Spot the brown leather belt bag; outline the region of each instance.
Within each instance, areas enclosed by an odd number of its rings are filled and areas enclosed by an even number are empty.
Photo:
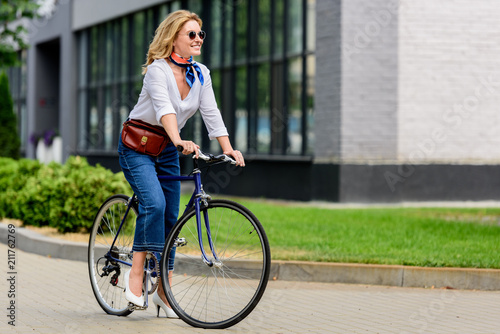
[[[163,127],[155,125],[139,120],[130,119],[123,123],[123,127],[121,137],[123,144],[127,147],[137,152],[153,156],[158,156],[165,148],[170,141],[170,139]]]

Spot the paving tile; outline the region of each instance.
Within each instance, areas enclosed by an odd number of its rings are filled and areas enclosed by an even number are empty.
[[[268,289],[256,309],[242,323],[223,331],[230,333],[442,333],[496,333],[500,327],[498,308],[500,304],[500,291],[449,290],[301,282],[286,282],[277,280],[269,282]],[[17,251],[18,263],[16,310],[16,327],[7,325],[5,306],[0,305],[4,312],[1,316],[0,333],[107,333],[111,332],[130,333],[207,333],[206,330],[193,328],[181,321],[157,317],[153,308],[143,311],[137,311],[126,317],[116,317],[105,314],[97,303],[91,290],[86,262],[55,259],[34,254]],[[3,278],[0,282],[0,293],[5,294],[7,287],[7,280]],[[0,266],[6,275],[7,258],[0,256]],[[0,244],[0,254],[7,254],[5,244]]]

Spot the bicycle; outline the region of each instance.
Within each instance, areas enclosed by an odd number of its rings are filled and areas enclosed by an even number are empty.
[[[106,313],[119,316],[127,316],[135,310],[145,310],[148,306],[148,295],[153,293],[158,286],[161,273],[167,272],[170,257],[174,256],[175,266],[170,285],[168,279],[161,280],[168,302],[179,318],[192,326],[209,329],[221,329],[230,327],[238,323],[251,313],[262,297],[269,278],[271,259],[269,244],[266,234],[260,222],[251,211],[240,204],[229,200],[211,198],[203,189],[199,164],[193,155],[193,171],[187,176],[157,176],[161,181],[194,181],[194,191],[184,211],[166,239],[163,256],[148,251],[144,267],[143,291],[146,297],[144,306],[137,307],[125,299],[124,274],[132,262],[132,247],[138,208],[137,196],[113,195],[105,201],[97,212],[89,238],[88,258],[89,272],[93,292],[100,306]],[[205,161],[206,167],[221,163],[236,163],[230,156],[206,154],[199,150],[199,158]]]

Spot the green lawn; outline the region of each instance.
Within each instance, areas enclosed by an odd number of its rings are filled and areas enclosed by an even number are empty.
[[[461,267],[500,268],[500,208],[467,209],[453,208],[375,208],[353,209],[324,209],[309,207],[298,207],[286,204],[270,204],[262,200],[258,201],[238,199],[236,200],[248,207],[259,219],[264,226],[270,242],[273,260],[295,260],[383,264],[395,264],[436,267]]]

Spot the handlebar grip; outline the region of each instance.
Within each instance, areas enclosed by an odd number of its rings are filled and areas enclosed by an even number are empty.
[[[180,152],[182,152],[184,150],[183,146],[179,145],[177,147],[177,151]]]

